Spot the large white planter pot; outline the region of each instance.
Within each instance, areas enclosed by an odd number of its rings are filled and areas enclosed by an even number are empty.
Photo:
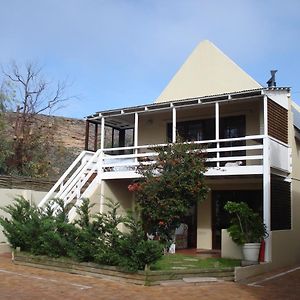
[[[260,243],[245,243],[242,248],[244,259],[247,261],[253,261],[257,262],[258,260],[260,247]]]

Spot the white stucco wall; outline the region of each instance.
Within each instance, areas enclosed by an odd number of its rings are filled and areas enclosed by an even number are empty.
[[[18,196],[22,196],[26,199],[32,203],[38,204],[41,199],[45,196],[47,192],[19,189],[7,189],[1,188],[0,191],[0,207],[4,207],[8,205],[13,203],[14,198]],[[2,227],[0,225],[0,243],[6,243],[7,241],[2,231]],[[7,215],[6,213],[1,210],[0,211],[0,215],[6,217]],[[0,246],[0,250],[1,252],[1,248]]]

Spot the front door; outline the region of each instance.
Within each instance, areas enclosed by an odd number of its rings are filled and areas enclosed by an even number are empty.
[[[176,246],[177,249],[196,248],[197,246],[197,213],[196,206],[195,206],[190,209],[190,210],[186,216],[181,220],[181,225],[177,228],[175,232]]]
[[[184,218],[184,223],[187,224],[188,231],[187,234],[187,247],[190,248],[196,248],[197,246],[197,210],[195,205],[190,211],[188,215]]]
[[[257,212],[261,215],[263,214],[263,200],[262,190],[232,190],[226,191],[212,191],[212,245],[213,249],[221,249],[221,233],[222,229],[227,229],[230,225],[230,219],[229,214],[225,211],[224,206],[228,201],[241,202],[246,202],[253,210]]]

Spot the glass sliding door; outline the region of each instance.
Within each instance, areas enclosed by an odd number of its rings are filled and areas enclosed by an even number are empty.
[[[220,119],[220,139],[229,139],[234,138],[245,137],[246,134],[245,129],[245,116],[234,116],[230,117],[225,117]],[[232,141],[224,142],[220,143],[220,147],[230,147],[245,146],[246,144],[244,140],[242,141],[236,140],[238,141]],[[225,152],[221,152],[220,156],[222,157],[245,156],[246,152],[247,151],[227,151]],[[223,166],[227,164],[224,162],[220,164]],[[242,161],[242,165],[245,165],[245,161]]]
[[[177,131],[177,135],[185,142],[190,141],[197,141],[210,140],[215,138],[215,124],[214,119],[205,119],[203,120],[196,120],[177,122],[176,127]],[[171,142],[172,140],[172,124],[168,123],[167,127],[167,131],[168,141]]]

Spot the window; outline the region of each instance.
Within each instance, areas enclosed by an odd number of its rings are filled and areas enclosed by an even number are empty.
[[[234,116],[230,117],[220,118],[220,139],[229,139],[233,138],[244,137],[245,135],[245,116]],[[244,146],[246,145],[245,140],[241,141],[232,141],[224,142],[220,143],[220,147],[231,147]],[[220,156],[223,157],[241,156],[245,156],[246,152],[247,151],[229,151],[225,152],[221,152]],[[227,162],[223,162],[220,166],[224,166]],[[245,161],[242,161],[242,164],[245,165]]]
[[[183,141],[195,141],[210,140],[215,138],[215,124],[214,119],[206,119],[202,120],[198,120],[179,122],[176,123],[177,134],[181,137]],[[168,142],[172,142],[172,123],[168,123],[167,128],[167,132]]]
[[[290,187],[292,185],[288,182],[284,181],[284,179],[278,176],[272,175],[271,180],[271,231],[278,230],[284,230],[291,229],[291,191]]]

